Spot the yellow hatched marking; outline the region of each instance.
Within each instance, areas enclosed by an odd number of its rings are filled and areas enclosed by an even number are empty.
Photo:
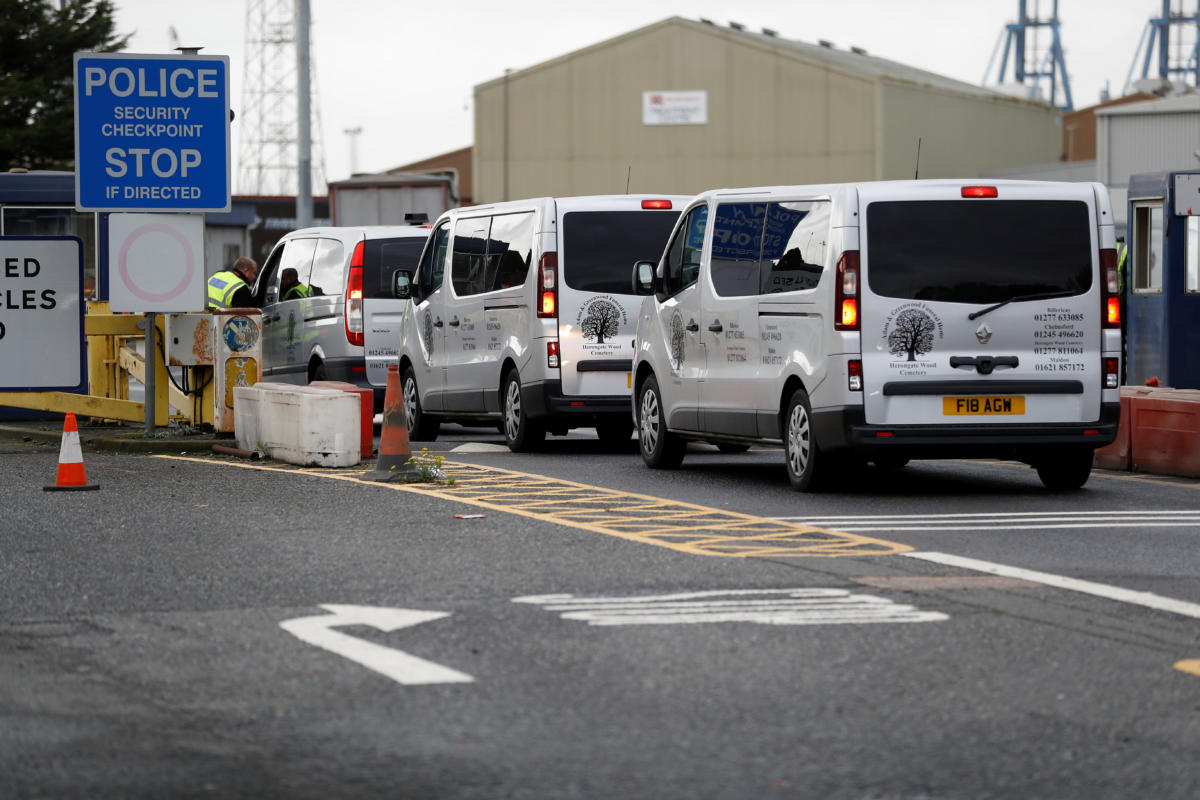
[[[890,555],[913,550],[910,546],[864,536],[660,498],[498,468],[443,461],[442,469],[455,484],[367,482],[364,470],[332,470],[237,462],[208,458],[162,455],[158,458],[321,477],[428,496],[584,530],[695,555],[742,558],[753,557],[854,557]]]

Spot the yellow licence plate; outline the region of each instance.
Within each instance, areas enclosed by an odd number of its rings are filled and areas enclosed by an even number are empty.
[[[943,397],[943,415],[1021,415],[1025,413],[1025,398],[1021,396],[968,396],[964,397]]]

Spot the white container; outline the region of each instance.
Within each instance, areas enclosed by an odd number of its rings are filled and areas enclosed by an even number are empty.
[[[261,408],[263,394],[265,390],[281,391],[296,388],[294,385],[268,382],[260,382],[252,386],[237,386],[233,388],[234,400],[235,441],[238,448],[246,450],[255,450],[264,451],[262,431],[264,421]]]
[[[258,436],[267,455],[272,458],[303,466],[346,467],[358,464],[361,460],[360,403],[358,395],[328,388],[273,384],[258,384],[255,388],[262,392],[259,403]]]

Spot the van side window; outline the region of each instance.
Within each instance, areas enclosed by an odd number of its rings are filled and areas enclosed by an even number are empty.
[[[713,235],[711,259],[711,274],[714,287],[720,296],[728,297],[745,296],[757,294],[759,285],[759,263],[767,204],[760,203],[722,203],[718,205],[713,223]]]
[[[760,292],[764,294],[815,289],[818,284],[825,265],[830,219],[830,202],[783,202],[770,204],[767,208],[762,251],[759,264]]]
[[[279,264],[279,271],[273,277],[273,286],[277,288],[279,283],[279,277],[285,269],[291,268],[296,270],[299,281],[303,284],[309,284],[313,260],[317,244],[317,239],[294,239],[287,242]]]
[[[668,296],[674,295],[696,282],[699,272],[705,234],[707,229],[708,209],[705,204],[691,210],[669,246],[665,259],[663,281],[663,293]]]
[[[532,211],[514,214],[499,215],[493,218],[487,248],[487,274],[495,276],[495,283],[482,290],[489,291],[493,288],[500,289],[524,285],[528,273],[533,249],[534,215]]]
[[[494,273],[489,274],[486,252],[491,220],[486,218],[460,219],[455,225],[452,264],[452,283],[456,295],[462,297],[489,291],[494,280]]]
[[[302,272],[300,276],[301,283],[307,283],[312,290],[313,296],[322,295],[341,294],[344,290],[344,279],[345,255],[342,243],[337,240],[325,238],[318,240],[310,278],[306,282]]]
[[[1134,206],[1132,259],[1133,263],[1133,276],[1132,287],[1135,293],[1162,293],[1162,270],[1163,210],[1160,204]]]
[[[423,253],[418,269],[417,285],[418,289],[418,300],[424,299],[439,289],[442,285],[445,261],[449,238],[449,228],[448,224],[443,224],[434,231]]]
[[[277,245],[272,251],[258,274],[256,282],[255,297],[256,302],[260,307],[277,302],[278,298],[279,272],[279,266],[285,245]]]

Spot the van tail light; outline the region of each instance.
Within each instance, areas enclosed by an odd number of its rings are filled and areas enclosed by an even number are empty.
[[[964,186],[961,190],[961,196],[964,198],[997,198],[999,193],[996,186]]]
[[[352,255],[345,293],[344,308],[345,331],[348,342],[352,345],[363,346],[364,342],[363,307],[363,261],[364,241],[359,241]]]
[[[1104,388],[1109,389],[1114,389],[1119,388],[1119,359],[1114,357],[1109,357],[1103,359],[1104,375]]]
[[[847,362],[848,374],[848,390],[860,393],[863,389],[862,361],[857,359],[852,359]]]
[[[557,254],[553,252],[542,253],[538,266],[540,277],[540,284],[539,288],[540,296],[537,312],[538,318],[557,318]]]
[[[550,368],[559,368],[560,364],[559,355],[559,343],[556,341],[551,341],[547,343],[547,366]]]
[[[844,331],[860,331],[858,300],[859,296],[860,251],[846,250],[839,258],[836,269],[835,310],[835,330]]]
[[[1121,328],[1120,290],[1120,278],[1118,266],[1118,255],[1116,249],[1101,249],[1099,253],[1102,290],[1102,310],[1103,328]]]
[[[641,208],[645,210],[672,210],[672,201],[665,199],[643,199],[641,202]]]

